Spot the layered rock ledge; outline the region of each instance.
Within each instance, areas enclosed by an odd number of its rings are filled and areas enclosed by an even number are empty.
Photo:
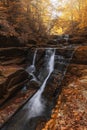
[[[0,104],[4,102],[10,95],[11,97],[13,93],[14,93],[22,87],[23,87],[23,85],[27,82],[28,78],[28,74],[27,73],[23,68],[16,66],[0,66]]]

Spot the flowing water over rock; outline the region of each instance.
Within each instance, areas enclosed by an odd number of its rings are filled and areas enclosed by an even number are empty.
[[[47,81],[54,69],[54,64],[55,50],[50,49],[46,50],[47,55],[46,53],[47,60],[46,58],[47,62],[48,62],[46,68],[47,66],[48,75],[42,84],[42,85],[38,91],[31,99],[29,102],[28,106],[27,106],[29,109],[29,118],[33,117],[40,116],[42,112],[43,112],[45,107],[44,100],[41,96],[43,92],[46,85],[46,83]]]
[[[35,80],[36,81],[37,80],[34,74],[32,73],[34,73],[36,68],[35,67],[35,62],[37,51],[37,49],[36,49],[34,54],[33,59],[32,65],[27,68],[26,71],[34,78],[31,80]]]
[[[58,85],[60,85],[64,77],[68,67],[71,59],[72,59],[74,52],[74,50],[73,49],[69,50],[65,50],[55,49],[48,48],[43,50],[45,50],[44,58],[43,56],[44,66],[44,70],[42,66],[41,72],[38,72],[38,76],[36,77],[35,73],[37,70],[35,63],[36,63],[37,53],[40,49],[36,49],[35,53],[34,54],[33,61],[32,65],[27,68],[26,70],[31,76],[32,74],[32,80],[34,80],[39,82],[37,79],[41,80],[40,79],[40,77],[45,77],[43,81],[42,79],[40,82],[41,82],[40,88],[37,92],[26,104],[13,118],[7,122],[7,124],[0,130],[33,130],[37,129],[35,128],[38,122],[38,118],[40,121],[40,117],[45,117],[46,119],[46,120],[50,117],[51,111],[53,107],[53,99],[51,103],[50,98],[49,100],[48,96],[52,98],[53,98],[53,93],[54,95],[56,89],[56,92],[59,91]],[[54,80],[56,80],[56,84],[59,84],[57,85],[53,84],[55,83]],[[43,72],[45,71],[45,76],[43,76]],[[51,92],[52,94],[51,96]],[[41,52],[42,54],[42,51]]]

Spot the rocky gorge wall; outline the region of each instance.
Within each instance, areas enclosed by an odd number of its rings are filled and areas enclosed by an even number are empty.
[[[10,47],[12,48],[2,48],[0,49],[1,53],[0,54],[1,61],[0,70],[0,80],[1,78],[0,85],[0,99],[1,103],[7,99],[7,98],[13,94],[18,90],[23,87],[23,85],[27,84],[28,87],[29,85],[29,90],[33,85],[33,90],[37,91],[36,90],[40,87],[34,82],[30,83],[29,80],[29,78],[31,78],[25,70],[25,66],[33,64],[32,63],[33,56],[35,49],[31,49],[24,47],[20,48],[18,47],[14,47],[16,48]],[[67,74],[70,73],[70,77],[74,76],[72,75],[77,75],[78,78],[82,73],[86,75],[86,71],[78,71],[78,68],[82,65],[87,65],[87,58],[86,60],[87,54],[87,46],[83,46],[76,49],[76,50],[71,61],[71,63],[68,69],[68,72],[66,75],[63,81],[62,82],[67,84],[69,80],[71,82],[71,77],[70,80],[69,79],[69,75],[67,79]],[[63,75],[58,70],[58,69],[62,71],[67,66],[58,65],[60,64],[56,62],[55,67],[55,69],[47,83],[47,85],[43,94],[44,97],[49,100],[52,101],[61,93],[61,89],[59,84],[58,83],[58,82]],[[43,63],[44,49],[37,51],[36,66],[37,70],[35,73],[36,76],[38,76],[41,70],[42,74],[43,72]],[[56,53],[56,55],[60,55],[65,57],[67,62],[67,58],[69,58],[70,52],[72,49],[71,50],[63,49],[58,49]],[[46,120],[43,118],[39,121],[39,125],[40,125],[39,127],[37,122],[37,130],[39,130],[45,126],[43,124],[41,127],[40,123],[41,125],[44,119],[44,123]],[[39,79],[39,76],[38,79],[42,82],[46,76],[46,73],[44,73],[42,79]],[[32,95],[33,93],[32,94],[28,93],[27,99],[30,97],[29,94]],[[19,105],[18,105],[17,109],[21,106]],[[58,60],[57,58],[56,61]],[[3,59],[4,57],[4,61]],[[22,63],[21,61],[22,59]],[[25,93],[27,93],[26,91]],[[25,61],[27,62],[24,62]],[[7,119],[8,121],[8,118]]]
[[[2,44],[1,42],[0,45],[3,45],[3,46],[0,47],[0,104],[2,103],[11,95],[17,90],[19,90],[21,86],[22,87],[27,81],[28,75],[24,68],[24,67],[26,63],[27,54],[28,48],[26,47],[20,46],[20,47],[9,45],[11,46],[6,45],[8,46],[4,46],[3,42]]]
[[[45,123],[46,122],[41,123],[37,125],[37,130],[41,129],[44,130],[70,130],[68,129],[77,130],[81,130],[86,129],[87,125],[86,126],[87,118],[87,113],[86,109],[87,105],[87,70],[87,46],[83,47],[79,47],[74,54],[65,76],[60,87],[62,87],[62,89],[61,93],[57,99],[57,102],[54,109],[53,109],[50,120]]]

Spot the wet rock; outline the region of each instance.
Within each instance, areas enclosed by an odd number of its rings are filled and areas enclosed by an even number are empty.
[[[30,88],[40,89],[39,88],[40,86],[40,82],[32,79],[27,83],[27,87]]]
[[[39,82],[43,82],[46,77],[48,74],[48,70],[46,68],[46,59],[45,54],[46,56],[45,49],[43,48],[39,49],[38,48],[36,59],[35,66],[36,64],[36,69],[35,73],[36,77],[41,81]]]
[[[28,78],[28,73],[26,72],[25,71],[23,68],[15,66],[3,66],[5,67],[1,66],[0,65],[0,70],[2,74],[0,77],[0,98],[1,96],[0,100],[0,104],[4,101],[15,92],[21,88],[22,88],[25,83],[27,82]]]
[[[55,74],[53,73],[49,79],[45,88],[44,93],[43,91],[43,96],[50,101],[52,101],[54,99],[54,95],[56,90],[57,89],[61,86],[59,86],[59,81],[61,81],[62,75],[63,74]],[[49,94],[48,95],[48,93],[49,93]]]
[[[3,124],[7,122],[12,116],[13,115],[22,107],[23,107],[25,103],[30,99],[28,98],[32,98],[30,97],[38,90],[34,89],[28,89],[26,92],[20,91],[17,92],[13,98],[10,99],[12,100],[7,101],[4,106],[0,107],[0,129],[3,125]],[[23,111],[22,114],[24,115]],[[22,89],[23,91],[23,88]]]
[[[40,118],[37,123],[36,128],[36,130],[40,130],[44,127],[47,120],[45,117],[40,117]]]

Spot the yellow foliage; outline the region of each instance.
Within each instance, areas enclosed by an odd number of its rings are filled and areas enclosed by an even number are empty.
[[[46,0],[40,1],[42,0],[22,0],[22,3],[23,1],[25,8],[24,6],[25,10],[29,5],[29,8],[33,15],[32,17],[33,17],[38,20],[39,17],[47,29],[48,33],[55,34],[61,34],[65,32],[68,28],[69,27],[71,27],[72,31],[73,30],[76,28],[77,24],[79,28],[83,28],[83,27],[87,26],[87,17],[86,13],[87,5],[87,0]]]

